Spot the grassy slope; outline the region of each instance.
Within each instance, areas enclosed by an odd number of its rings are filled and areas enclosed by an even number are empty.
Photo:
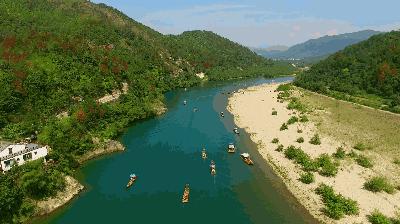
[[[331,136],[339,142],[348,142],[352,144],[346,146],[350,148],[359,143],[363,143],[372,149],[365,151],[375,162],[375,168],[378,172],[395,180],[400,176],[400,172],[397,165],[393,163],[396,159],[400,159],[400,154],[398,149],[400,136],[399,130],[400,124],[400,115],[374,109],[351,103],[345,101],[341,101],[305,90],[302,90],[304,97],[300,98],[303,103],[311,106],[314,110],[312,119],[318,124],[318,129],[324,134]]]
[[[400,112],[400,77],[399,73],[400,47],[400,32],[394,31],[392,32],[373,36],[369,39],[358,44],[349,47],[333,55],[313,66],[311,70],[297,77],[295,84],[302,87],[338,98],[363,104],[373,107],[388,110],[395,112]]]

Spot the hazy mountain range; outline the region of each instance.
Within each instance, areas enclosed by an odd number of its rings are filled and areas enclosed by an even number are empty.
[[[268,58],[279,59],[291,59],[314,60],[319,60],[326,57],[331,54],[343,49],[348,46],[363,41],[376,34],[378,34],[381,32],[370,30],[365,30],[356,32],[330,36],[324,36],[316,39],[312,39],[307,41],[303,43],[297,44],[286,49],[285,46],[275,46],[265,49],[252,49],[258,54]]]

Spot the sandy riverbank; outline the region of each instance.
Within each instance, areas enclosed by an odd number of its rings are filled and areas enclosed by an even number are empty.
[[[280,143],[284,145],[285,148],[290,145],[299,146],[309,155],[313,158],[315,158],[324,153],[330,154],[335,153],[338,146],[347,145],[352,145],[342,141],[336,141],[327,136],[321,136],[321,145],[313,145],[308,142],[314,134],[318,132],[315,124],[311,122],[301,123],[297,123],[290,125],[288,130],[280,131],[281,125],[289,120],[291,116],[298,112],[286,109],[287,102],[277,102],[277,97],[278,93],[274,91],[278,85],[272,84],[252,87],[239,91],[229,98],[228,109],[235,116],[235,122],[239,127],[243,128],[251,135],[251,139],[259,145],[259,152],[282,178],[291,192],[309,211],[312,215],[322,222],[329,223],[368,223],[367,216],[376,209],[390,217],[395,217],[400,207],[400,193],[397,192],[391,195],[386,193],[373,193],[363,189],[363,185],[368,178],[375,175],[375,170],[361,167],[351,160],[345,160],[341,162],[338,174],[334,177],[324,177],[315,172],[315,182],[308,185],[303,183],[298,180],[302,171],[300,167],[285,157],[282,152],[275,151],[277,144],[271,143],[272,139],[278,138]],[[338,221],[328,218],[321,211],[324,206],[319,196],[315,193],[315,189],[320,183],[324,183],[333,187],[336,192],[341,194],[358,202],[360,209],[359,215],[355,216],[346,216]],[[300,137],[304,138],[304,143],[297,143],[296,139]],[[277,110],[277,115],[272,115],[273,110]],[[302,134],[297,132],[298,128],[302,130]]]

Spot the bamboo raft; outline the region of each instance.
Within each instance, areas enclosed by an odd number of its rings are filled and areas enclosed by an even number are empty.
[[[254,163],[251,159],[249,154],[247,153],[242,153],[241,156],[242,160],[248,165],[254,165]]]
[[[182,198],[182,203],[188,203],[189,201],[189,197],[190,191],[189,184],[186,184],[184,190]]]
[[[135,181],[136,181],[137,177],[135,174],[131,174],[130,177],[130,178],[126,186],[126,188],[128,188],[132,186]]]

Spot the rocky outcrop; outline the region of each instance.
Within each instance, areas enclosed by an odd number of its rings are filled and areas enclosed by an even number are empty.
[[[119,142],[114,140],[105,140],[104,142],[100,142],[99,139],[95,138],[94,137],[93,142],[97,145],[99,145],[93,150],[88,152],[83,155],[78,159],[79,163],[82,163],[91,159],[107,154],[120,151],[124,151],[125,147]]]
[[[80,184],[77,180],[70,176],[65,176],[65,180],[66,186],[64,190],[57,193],[56,196],[49,198],[45,200],[38,201],[36,202],[37,208],[36,212],[38,216],[48,214],[67,203],[77,195],[84,189],[84,186]]]

